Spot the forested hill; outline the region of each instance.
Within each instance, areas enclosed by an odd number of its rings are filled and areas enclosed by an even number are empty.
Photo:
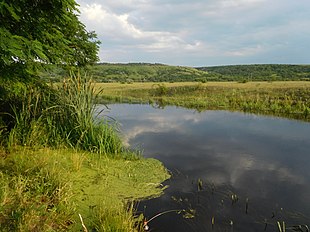
[[[176,66],[172,66],[160,64],[140,63],[118,64],[113,64],[106,63],[102,64],[98,64],[92,67],[90,71],[92,75],[95,79],[100,80],[106,82],[106,81],[133,82],[165,82],[192,81],[196,81],[203,80],[207,79],[208,75],[205,71],[189,67]]]
[[[86,69],[87,74],[92,76],[95,81],[100,82],[170,82],[199,81],[199,82],[214,81],[236,81],[240,82],[255,81],[296,80],[310,80],[310,65],[277,65],[273,64],[255,65],[237,65],[225,66],[203,67],[198,68],[179,66],[173,66],[160,64],[140,63],[118,64],[102,63],[91,66]],[[44,79],[48,79],[56,81],[60,81],[62,77],[66,74],[65,70],[59,67],[51,66],[48,71],[44,71],[40,74]]]
[[[278,64],[255,64],[251,65],[231,65],[223,66],[201,67],[196,69],[200,70],[205,71],[212,75],[218,75],[219,79],[234,80],[265,80],[269,81],[276,80],[310,80],[310,65],[300,65]]]
[[[101,63],[85,68],[88,75],[92,76],[92,78],[98,82],[166,82],[173,82],[196,81],[204,81],[208,80],[213,74],[209,75],[207,72],[190,67],[176,66],[165,65],[161,64],[139,63],[118,64],[105,63]],[[46,70],[41,73],[42,78],[47,79],[51,79],[55,81],[59,81],[66,74],[65,70],[59,67],[51,66]],[[214,79],[217,79],[218,74],[214,74]]]

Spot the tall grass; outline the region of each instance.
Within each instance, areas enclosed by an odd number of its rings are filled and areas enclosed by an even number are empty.
[[[139,231],[143,217],[136,218],[134,204],[128,203],[145,197],[158,196],[163,192],[159,184],[169,177],[161,163],[153,159],[124,160],[98,156],[97,154],[73,149],[56,149],[44,148],[36,149],[18,146],[13,152],[7,153],[0,148],[0,232],[49,231],[83,231],[79,215],[80,213],[89,232],[94,231],[102,232],[111,231]]]
[[[98,92],[95,93],[93,81],[86,76],[72,74],[61,83],[46,87],[30,85],[22,89],[22,94],[19,94],[18,101],[14,104],[9,100],[5,106],[0,109],[7,117],[0,117],[0,231],[80,231],[84,229],[76,216],[80,213],[85,218],[86,226],[97,231],[132,231],[139,230],[138,226],[142,219],[137,220],[134,216],[133,206],[124,209],[124,201],[160,194],[161,190],[155,187],[169,176],[160,164],[150,160],[143,160],[135,153],[123,148],[121,141],[117,133],[115,123],[95,116],[96,111],[95,104]],[[98,206],[93,213],[88,207],[98,201]],[[155,186],[150,186],[149,182],[156,182]],[[9,103],[12,109],[6,111],[2,109],[9,109]]]
[[[310,86],[309,82],[258,82],[238,83],[234,82],[184,83],[134,83],[125,87],[121,84],[96,84],[105,89],[100,93],[102,101],[109,102],[135,102],[139,101],[142,103],[149,102],[160,107],[167,105],[173,105],[196,109],[200,111],[205,110],[230,110],[272,115],[310,121],[310,100],[309,102]]]
[[[9,147],[13,147],[17,145],[36,146],[49,146],[56,147],[67,146],[107,155],[114,154],[119,154],[122,150],[121,141],[118,136],[114,126],[105,119],[94,119],[96,96],[92,80],[86,76],[82,77],[78,74],[76,75],[72,74],[70,78],[64,79],[63,84],[49,87],[47,92],[41,88],[33,87],[26,89],[22,97],[20,106],[12,106],[13,110],[14,126],[10,132],[8,138],[8,143]]]
[[[48,165],[44,156],[37,156],[33,153],[25,158],[25,152],[19,152],[13,156],[9,156],[5,159],[0,158],[0,225],[1,231],[65,231],[72,222],[71,217],[73,210],[73,205],[69,203],[71,196],[70,191],[70,187],[66,185],[65,177],[59,168],[52,168]]]
[[[78,212],[85,216],[86,226],[97,231],[135,231],[139,223],[133,215],[133,207],[125,208],[123,202],[133,199],[161,194],[161,190],[148,184],[152,182],[159,183],[169,177],[161,165],[153,160],[143,160],[137,154],[123,148],[114,123],[94,116],[96,111],[95,106],[97,95],[94,90],[94,84],[90,78],[72,74],[69,78],[65,78],[62,85],[48,86],[29,86],[23,89],[16,102],[10,100],[5,103],[13,103],[10,110],[7,104],[2,104],[0,109],[0,231],[82,231],[82,226],[78,220]],[[101,206],[90,212],[89,206],[95,203]],[[84,150],[92,152],[81,152],[76,150]]]
[[[130,203],[128,207],[124,207],[123,205],[116,206],[113,208],[107,207],[103,204],[99,205],[94,211],[94,220],[93,222],[95,226],[96,231],[109,232],[126,232],[130,231],[133,232],[143,231],[142,224],[143,226],[143,215],[135,216],[135,208],[134,203]]]
[[[106,120],[95,120],[94,116],[95,114],[95,103],[97,96],[94,90],[94,85],[91,79],[86,76],[83,78],[79,75],[72,75],[71,78],[64,80],[62,87],[58,87],[57,91],[60,99],[58,105],[60,112],[56,116],[57,123],[56,127],[71,146],[103,154],[116,154],[121,152],[122,148],[121,142],[116,133],[115,128]]]

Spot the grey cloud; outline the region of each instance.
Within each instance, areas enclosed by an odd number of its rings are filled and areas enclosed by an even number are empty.
[[[310,2],[306,0],[295,2],[284,0],[276,0],[272,2],[264,0],[174,0],[130,0],[126,1],[118,0],[109,1],[89,0],[80,0],[81,10],[81,19],[86,25],[89,30],[95,30],[102,41],[102,45],[100,54],[102,61],[119,62],[158,62],[171,64],[196,66],[205,65],[242,63],[308,63],[307,55],[310,50],[308,43],[310,35],[305,28],[310,25]]]

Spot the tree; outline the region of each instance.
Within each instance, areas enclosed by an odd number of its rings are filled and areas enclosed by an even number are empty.
[[[34,74],[37,67],[46,64],[60,64],[78,66],[83,66],[98,61],[97,55],[100,43],[97,39],[97,35],[93,32],[87,32],[85,26],[78,20],[78,4],[73,0],[1,0],[0,5],[0,77],[20,77],[25,78]]]

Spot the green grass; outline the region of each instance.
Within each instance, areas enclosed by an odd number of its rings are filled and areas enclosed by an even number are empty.
[[[50,158],[42,153],[40,158],[27,149],[17,151],[13,154],[4,154],[3,151],[0,160],[0,180],[1,184],[0,195],[0,225],[1,231],[64,231],[71,223],[71,216],[73,208],[73,204],[68,203],[71,196],[69,187],[65,177],[65,171],[55,165],[47,164]]]
[[[2,151],[0,161],[0,225],[1,231],[79,231],[83,228],[78,214],[82,216],[85,225],[91,232],[93,228],[97,231],[137,231],[143,217],[138,218],[134,216],[134,209],[131,203],[137,199],[160,195],[163,189],[159,187],[161,182],[169,177],[166,171],[160,162],[153,159],[136,159],[124,161],[123,159],[98,158],[94,153],[82,152],[66,149],[58,149],[54,150],[46,148],[37,150],[27,147],[16,147],[15,151],[8,154]]]
[[[138,154],[132,152],[124,147],[114,124],[106,119],[95,118],[95,108],[96,94],[92,80],[77,74],[65,79],[62,85],[56,85],[51,87],[44,85],[23,85],[16,93],[10,92],[10,88],[3,87],[7,93],[1,92],[0,119],[0,231],[83,231],[83,225],[90,231],[139,231],[143,216],[137,218],[134,211],[133,202],[141,198],[160,195],[162,191],[159,184],[170,176],[159,161],[148,159],[144,159]]]
[[[100,94],[101,102],[125,102],[134,103],[138,102],[154,104],[163,107],[166,105],[173,105],[196,109],[200,111],[211,109],[241,111],[262,114],[267,114],[310,121],[310,82],[303,81],[287,82],[249,82],[245,83],[231,82],[219,82],[197,83],[192,82],[172,83],[137,83],[129,84],[109,83],[105,84],[97,82],[96,86],[104,89]]]
[[[51,87],[45,86],[47,91],[41,87],[34,86],[30,86],[21,93],[19,99],[19,104],[12,104],[6,107],[12,108],[11,112],[6,115],[12,115],[8,124],[12,128],[2,135],[7,137],[1,140],[7,142],[8,149],[15,146],[24,145],[35,147],[38,146],[60,147],[65,146],[94,152],[103,155],[107,155],[120,154],[123,149],[123,147],[116,130],[115,125],[104,118],[101,119],[95,118],[95,104],[96,95],[94,91],[94,85],[91,79],[77,75],[72,75],[71,77],[64,80],[62,85],[56,85]]]

